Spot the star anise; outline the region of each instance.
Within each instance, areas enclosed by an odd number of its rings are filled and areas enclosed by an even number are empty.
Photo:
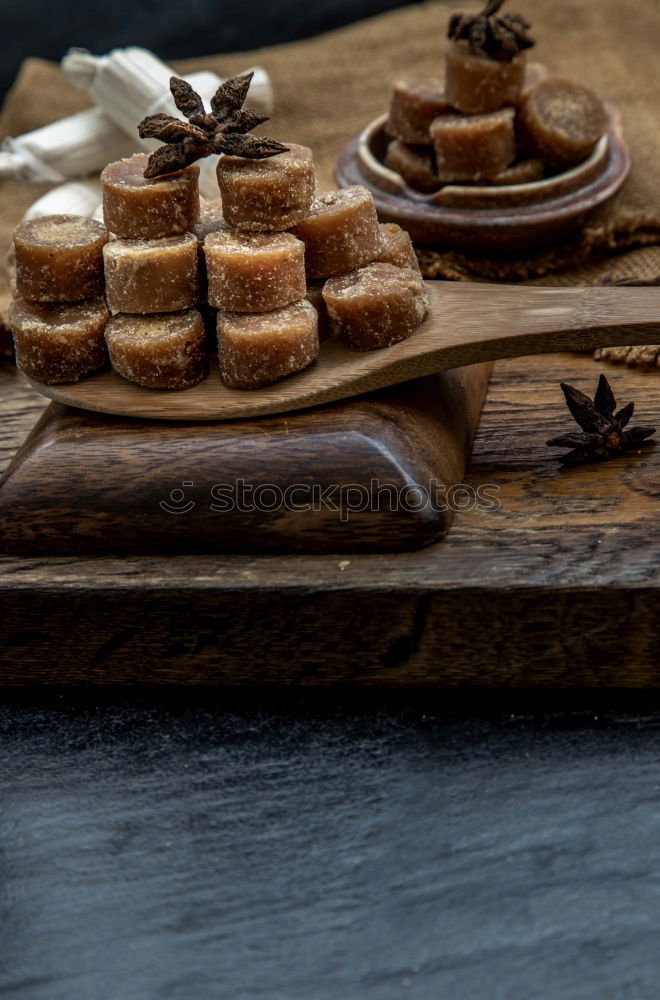
[[[487,0],[486,6],[479,14],[454,14],[450,19],[448,27],[448,37],[453,40],[464,39],[468,41],[471,52],[488,56],[498,61],[510,61],[521,51],[532,47],[535,43],[529,34],[530,24],[519,14],[497,14],[504,0]]]
[[[587,462],[608,460],[639,446],[649,437],[655,433],[655,427],[634,427],[624,430],[634,413],[634,403],[630,403],[616,412],[616,400],[606,377],[601,373],[594,401],[579,390],[565,383],[561,384],[568,408],[584,433],[574,432],[551,439],[546,442],[548,446],[568,448],[573,449],[559,458],[564,465],[577,465]]]
[[[147,116],[139,124],[138,131],[141,138],[156,138],[166,143],[151,154],[143,176],[150,178],[178,171],[206,155],[223,153],[254,159],[263,159],[287,151],[288,147],[272,139],[249,135],[252,129],[268,120],[268,116],[251,109],[242,108],[254,73],[250,72],[227,80],[220,86],[211,100],[211,113],[207,112],[201,98],[185,80],[173,76],[170,80],[170,89],[176,106],[185,116],[187,121],[162,113]]]

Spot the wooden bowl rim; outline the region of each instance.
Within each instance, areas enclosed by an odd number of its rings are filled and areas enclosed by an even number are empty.
[[[486,229],[493,234],[515,227],[518,232],[544,226],[556,226],[564,220],[585,216],[616,193],[627,178],[631,166],[630,156],[622,134],[620,113],[612,103],[606,101],[609,117],[609,129],[589,158],[575,168],[560,175],[524,185],[484,188],[485,191],[501,192],[513,189],[528,188],[547,192],[548,197],[529,203],[508,203],[503,199],[501,204],[463,206],[433,202],[433,196],[411,191],[398,175],[386,168],[369,152],[378,175],[398,178],[397,192],[379,186],[361,170],[359,141],[367,134],[372,136],[377,127],[381,128],[386,116],[379,116],[347,144],[338,160],[335,175],[340,188],[361,182],[372,192],[378,209],[396,221],[401,218],[428,228],[434,225],[464,233],[474,228]],[[560,177],[565,182],[567,175],[588,171],[602,156],[602,169],[585,184],[552,196],[552,188]],[[475,189],[452,184],[452,190],[463,190],[475,195]]]

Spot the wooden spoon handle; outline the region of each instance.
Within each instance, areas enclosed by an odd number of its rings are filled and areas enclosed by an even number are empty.
[[[208,379],[192,389],[168,394],[131,385],[112,372],[104,372],[71,386],[34,386],[45,395],[73,406],[136,417],[170,420],[231,420],[292,411],[351,397],[432,373],[510,357],[568,350],[590,350],[599,346],[660,343],[660,288],[647,287],[540,287],[426,281],[432,312],[412,337],[389,348],[363,353],[353,352],[336,339],[324,343],[318,363],[297,375],[253,391],[231,390],[222,384],[215,364]]]
[[[648,287],[557,287],[519,286],[443,283],[429,286],[433,310],[424,352],[431,372],[437,368],[456,367],[480,361],[565,350],[590,350],[596,347],[660,342],[660,289]],[[448,350],[455,351],[455,363],[448,364]]]

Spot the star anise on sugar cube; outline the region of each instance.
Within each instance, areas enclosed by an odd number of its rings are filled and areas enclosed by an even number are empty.
[[[243,106],[254,74],[250,72],[227,80],[222,83],[211,100],[211,109],[208,113],[201,98],[187,81],[173,76],[170,81],[170,89],[177,109],[185,116],[186,121],[161,112],[147,116],[139,123],[138,132],[141,138],[156,138],[165,144],[151,154],[143,176],[151,178],[175,172],[208,155],[221,153],[253,159],[263,159],[287,151],[288,147],[272,139],[249,134],[254,128],[268,120],[268,116]]]

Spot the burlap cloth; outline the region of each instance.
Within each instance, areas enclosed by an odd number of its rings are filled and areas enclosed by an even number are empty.
[[[531,256],[493,259],[431,250],[420,253],[422,266],[427,275],[462,280],[503,280],[561,284],[593,283],[607,271],[616,278],[630,276],[653,282],[660,274],[660,94],[658,64],[660,45],[660,9],[654,0],[626,3],[614,0],[519,0],[516,4],[533,24],[538,43],[533,55],[559,73],[585,80],[619,106],[633,162],[632,172],[622,191],[571,244]],[[241,54],[211,56],[174,63],[179,72],[210,68],[226,76],[257,62],[271,73],[277,105],[267,132],[275,137],[312,146],[321,184],[330,186],[337,153],[367,122],[386,109],[391,80],[406,73],[438,75],[447,16],[457,5],[436,1],[402,9],[308,40]],[[88,106],[86,95],[70,86],[56,65],[39,59],[26,60],[0,114],[0,135],[17,135]],[[31,202],[48,188],[26,187],[5,180],[0,183],[0,250],[9,245],[11,231]],[[5,274],[0,273],[0,297],[7,294]],[[460,9],[476,9],[479,4],[461,3]]]

